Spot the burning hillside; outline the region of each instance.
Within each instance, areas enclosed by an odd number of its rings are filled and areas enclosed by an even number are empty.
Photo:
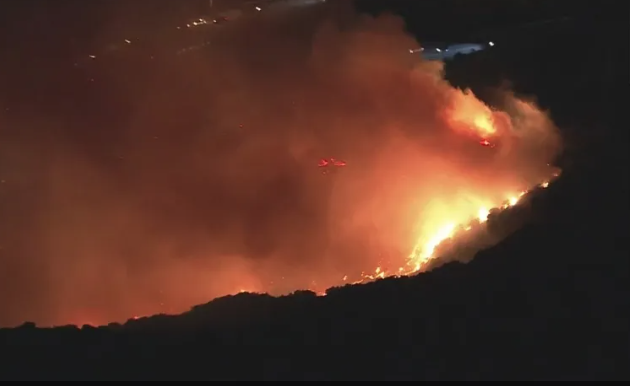
[[[155,68],[130,68],[122,75],[102,64],[98,74],[90,74],[89,95],[96,101],[86,117],[60,120],[63,111],[13,119],[12,125],[25,129],[1,133],[0,151],[3,161],[1,194],[8,205],[0,222],[3,237],[12,242],[3,244],[3,272],[13,272],[2,284],[1,301],[8,306],[2,324],[33,320],[39,323],[103,323],[140,314],[181,312],[210,298],[245,290],[279,294],[307,288],[322,291],[331,286],[378,277],[410,274],[427,269],[450,241],[482,228],[492,209],[515,205],[526,191],[548,184],[559,172],[550,166],[560,150],[560,135],[548,116],[533,103],[506,92],[500,105],[489,107],[469,92],[456,89],[443,79],[441,64],[410,58],[406,50],[417,43],[405,33],[401,20],[391,17],[370,18],[348,15],[331,20],[326,13],[301,14],[283,25],[260,20],[229,31],[229,45],[214,46],[208,57],[196,52],[185,59],[154,61]],[[127,114],[114,124],[108,117],[122,105]],[[76,98],[87,104],[86,97],[75,90]],[[485,244],[499,241],[490,236]]]

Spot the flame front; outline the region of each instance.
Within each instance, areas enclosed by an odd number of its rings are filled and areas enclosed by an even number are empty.
[[[436,196],[427,200],[418,216],[415,241],[406,260],[398,268],[386,269],[379,265],[372,273],[362,273],[360,278],[352,283],[360,283],[386,277],[409,275],[424,271],[428,268],[430,262],[440,257],[440,246],[447,241],[457,242],[460,236],[474,229],[480,229],[486,225],[490,213],[504,210],[519,204],[524,196],[536,188],[547,188],[553,179],[559,177],[559,170],[551,167],[547,164],[547,171],[536,173],[542,180],[531,180],[522,190],[499,194],[495,190],[507,185],[506,182],[495,184],[491,182],[481,189],[466,190],[465,186],[453,189],[457,192]],[[536,127],[540,132],[535,134],[530,127],[514,127],[519,123],[514,123],[506,113],[493,111],[480,101],[469,91],[461,92],[457,91],[455,95],[452,108],[446,118],[449,126],[456,133],[472,135],[477,137],[498,139],[508,143],[503,154],[507,160],[523,147],[529,146],[523,139],[530,135],[539,134],[548,128]],[[532,105],[516,99],[514,104],[529,114],[534,112],[540,113]],[[534,114],[532,120],[543,126],[545,122],[538,115]],[[484,148],[494,144],[484,138],[480,143]],[[528,168],[521,166],[516,169],[516,174]],[[465,170],[454,172],[466,175]],[[463,178],[468,181],[474,180],[473,176],[467,179]],[[514,171],[506,169],[508,175]],[[344,276],[344,282],[348,276]]]
[[[477,210],[477,215],[464,216],[465,220],[455,221],[450,221],[446,220],[443,225],[435,228],[435,231],[418,237],[418,240],[408,257],[406,264],[392,271],[385,271],[379,266],[371,273],[362,273],[361,278],[353,282],[353,284],[358,284],[393,276],[403,276],[410,275],[424,271],[428,263],[435,259],[440,257],[436,251],[441,244],[446,241],[457,237],[457,229],[459,228],[466,232],[472,230],[473,224],[482,225],[487,222],[490,211],[486,207],[482,207]],[[492,209],[503,210],[518,205],[522,197],[526,195],[529,191],[526,190],[510,196],[503,202],[493,206]],[[539,184],[538,187],[543,188],[547,188],[550,183],[550,179]],[[559,177],[558,172],[554,172],[553,177]],[[343,282],[347,281],[348,277],[347,275],[343,277]]]

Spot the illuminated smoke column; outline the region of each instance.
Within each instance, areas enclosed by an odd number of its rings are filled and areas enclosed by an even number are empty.
[[[39,323],[97,323],[162,312],[180,312],[218,296],[245,290],[279,294],[301,289],[322,290],[371,276],[412,273],[427,268],[440,241],[480,225],[490,210],[519,199],[520,193],[550,180],[556,172],[549,165],[560,150],[560,139],[554,124],[535,105],[506,93],[500,106],[492,110],[468,91],[457,90],[443,80],[440,63],[423,62],[407,52],[418,43],[405,34],[402,21],[393,17],[372,18],[331,11],[329,2],[321,6],[297,8],[290,18],[261,12],[261,17],[224,30],[207,49],[169,59],[166,53],[142,68],[110,64],[97,58],[101,73],[78,72],[66,84],[70,89],[92,75],[89,91],[98,97],[98,107],[80,121],[36,104],[31,110],[41,112],[9,122],[16,130],[0,132],[2,216],[2,271],[8,276],[1,282],[0,301],[7,306],[1,324],[33,320]],[[117,105],[132,112],[115,124],[106,120]],[[321,159],[345,163],[322,174]],[[114,23],[104,36],[117,31]]]

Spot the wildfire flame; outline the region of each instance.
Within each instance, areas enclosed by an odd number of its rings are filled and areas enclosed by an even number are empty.
[[[399,20],[358,20],[356,26],[337,30],[334,22],[312,35],[304,46],[286,38],[286,55],[272,65],[251,66],[247,55],[259,55],[249,44],[237,45],[222,58],[198,62],[204,74],[223,74],[205,77],[194,71],[181,71],[182,84],[200,85],[189,90],[190,101],[165,94],[140,104],[131,125],[114,136],[98,157],[86,157],[84,149],[74,149],[75,143],[59,137],[55,160],[38,177],[47,175],[39,202],[46,203],[44,215],[35,210],[15,235],[44,240],[33,252],[27,244],[18,256],[47,255],[45,281],[36,273],[26,276],[52,290],[42,300],[12,304],[15,315],[42,315],[42,320],[64,323],[86,321],[102,323],[135,315],[181,312],[218,296],[246,292],[284,294],[303,288],[322,296],[329,287],[420,273],[452,258],[469,259],[458,255],[462,244],[470,254],[499,241],[500,235],[493,235],[493,214],[519,205],[533,188],[547,188],[556,176],[549,166],[562,147],[557,129],[539,106],[504,92],[497,108],[486,105],[470,91],[457,89],[444,79],[441,63],[420,61],[410,68],[407,55],[396,56],[400,46],[410,46]],[[274,28],[261,29],[260,48],[269,43],[272,52],[283,53]],[[21,155],[40,147],[28,143],[8,153],[21,165]],[[172,128],[184,116],[200,129],[178,131]],[[19,201],[21,189],[12,189],[12,200]],[[112,162],[111,148],[123,153]]]
[[[457,229],[460,228],[465,232],[471,231],[472,227],[471,223],[485,224],[491,211],[484,207],[480,207],[476,216],[472,216],[462,222],[446,221],[427,237],[419,237],[418,241],[409,255],[406,264],[392,271],[387,271],[380,267],[376,267],[372,273],[362,273],[360,279],[352,282],[352,284],[359,284],[394,276],[396,277],[412,275],[425,270],[429,262],[440,257],[435,251],[444,241],[457,237]],[[506,209],[518,205],[521,200],[530,190],[525,190],[509,196],[504,202],[494,206],[492,209]],[[539,184],[538,187],[543,188],[548,188],[551,181],[550,179]],[[559,172],[554,172],[552,176],[554,178],[559,177]],[[349,279],[347,275],[341,280],[345,282]]]
[[[451,240],[457,241],[459,235],[470,231],[476,226],[482,226],[486,223],[491,212],[504,210],[519,204],[524,196],[530,192],[532,188],[547,188],[552,181],[559,176],[559,170],[554,170],[546,179],[531,187],[505,195],[502,201],[487,199],[477,199],[480,203],[476,208],[470,205],[454,210],[447,209],[454,204],[447,200],[434,211],[424,216],[436,221],[428,221],[425,217],[422,222],[427,224],[419,234],[405,262],[397,268],[391,269],[385,269],[381,266],[377,266],[372,272],[362,272],[357,280],[351,282],[354,284],[364,283],[393,276],[401,276],[412,275],[427,269],[430,262],[440,257],[439,247],[446,241]],[[479,142],[482,146],[494,148],[495,144],[486,138],[499,138],[512,129],[510,119],[505,113],[493,111],[477,98],[469,91],[455,93],[453,107],[446,119],[452,129],[458,132],[483,138]],[[530,105],[517,99],[516,103],[521,109],[526,109],[530,112],[535,109]],[[342,281],[347,282],[349,276],[344,274]]]
[[[457,242],[459,237],[485,226],[491,213],[507,209],[518,205],[526,194],[536,188],[547,188],[553,180],[559,176],[559,171],[551,171],[547,178],[530,187],[503,195],[502,199],[483,198],[483,195],[473,194],[463,200],[457,197],[444,197],[439,201],[434,201],[420,218],[421,226],[407,256],[397,265],[392,266],[378,265],[373,270],[356,273],[348,272],[329,284],[335,285],[344,284],[360,284],[391,277],[409,276],[430,269],[431,263],[440,258],[441,246],[448,241]],[[479,101],[470,93],[464,92],[448,120],[456,132],[467,130],[470,135],[485,138],[493,138],[492,142],[483,138],[479,143],[485,147],[495,147],[495,139],[500,138],[502,134],[500,126],[501,115],[497,116],[489,108]],[[316,164],[323,169],[333,166],[345,166],[347,162],[332,158],[322,158]],[[318,296],[326,296],[326,288],[314,281],[307,287]],[[264,285],[256,288],[241,288],[235,293],[263,293],[267,291]],[[458,200],[466,203],[458,206]]]
[[[343,284],[360,284],[390,277],[398,277],[411,275],[428,270],[433,262],[441,257],[441,245],[450,241],[456,243],[460,237],[486,225],[490,213],[507,209],[518,205],[526,194],[535,188],[547,188],[554,179],[559,176],[559,171],[550,171],[547,178],[530,187],[502,195],[502,199],[493,199],[479,192],[471,191],[465,194],[436,197],[424,208],[424,212],[418,215],[418,231],[406,257],[394,264],[390,261],[386,264],[380,264],[370,271],[345,273],[336,280],[318,283],[314,281],[307,287],[318,296],[325,296],[327,287]],[[454,130],[461,132],[466,129],[471,136],[494,137],[492,142],[486,139],[481,140],[480,144],[487,147],[494,147],[494,139],[501,137],[501,131],[497,126],[496,119],[490,109],[482,103],[478,101],[474,103],[467,102],[462,105],[465,111],[459,111],[459,107],[454,109],[453,116],[448,119]],[[268,293],[268,287],[261,283],[254,285],[243,285],[246,283],[234,283],[238,286],[232,291],[233,294],[246,293]],[[316,165],[325,170],[330,167],[346,166],[346,162],[335,158],[321,158]],[[463,100],[474,99],[473,94],[463,93]],[[468,118],[466,114],[474,115],[477,108],[477,117]]]

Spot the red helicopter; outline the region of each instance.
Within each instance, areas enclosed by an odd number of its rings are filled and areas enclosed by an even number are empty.
[[[345,161],[339,160],[335,158],[323,158],[318,161],[317,167],[318,166],[321,170],[322,168],[322,173],[325,174],[330,173],[333,168],[342,167],[346,166],[347,164]]]

